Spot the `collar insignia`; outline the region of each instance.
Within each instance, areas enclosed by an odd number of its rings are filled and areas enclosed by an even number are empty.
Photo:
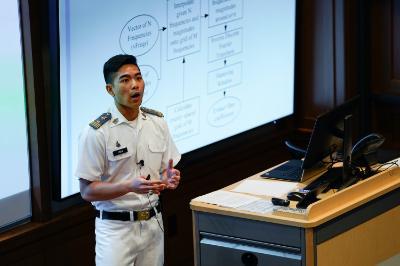
[[[101,115],[96,119],[89,124],[91,127],[97,130],[98,129],[108,121],[111,119],[111,113],[104,113]]]

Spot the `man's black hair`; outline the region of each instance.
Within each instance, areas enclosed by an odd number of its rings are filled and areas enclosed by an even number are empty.
[[[138,66],[137,64],[137,60],[135,56],[126,54],[120,54],[112,57],[104,64],[103,71],[104,77],[106,84],[108,84],[112,83],[114,74],[118,71],[118,69],[124,65],[128,64],[132,64]]]

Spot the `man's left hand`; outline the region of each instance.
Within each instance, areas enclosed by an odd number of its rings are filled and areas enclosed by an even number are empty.
[[[167,187],[165,188],[170,189],[176,189],[179,184],[181,176],[180,175],[180,171],[177,169],[173,168],[173,161],[171,158],[168,163],[168,167],[162,173],[163,184],[164,183],[165,183]]]

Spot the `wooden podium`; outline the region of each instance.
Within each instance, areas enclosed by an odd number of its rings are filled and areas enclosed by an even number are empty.
[[[352,186],[335,193],[327,193],[318,201],[312,204],[303,212],[296,212],[294,208],[289,208],[285,211],[279,210],[266,214],[261,214],[222,207],[201,202],[193,198],[190,204],[193,216],[193,231],[195,259],[195,265],[338,265],[376,265],[381,262],[385,265],[393,265],[388,262],[400,256],[400,168],[396,167],[379,173]],[[248,178],[262,181],[260,173]],[[231,190],[241,182],[238,182],[221,190]]]

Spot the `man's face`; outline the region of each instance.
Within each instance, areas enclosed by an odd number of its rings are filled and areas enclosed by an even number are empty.
[[[144,81],[142,78],[141,72],[137,66],[132,64],[129,64],[121,66],[115,75],[112,84],[107,84],[107,90],[110,95],[114,96],[114,99],[117,106],[124,109],[129,108],[127,109],[137,110],[140,106],[142,101],[144,90]]]

